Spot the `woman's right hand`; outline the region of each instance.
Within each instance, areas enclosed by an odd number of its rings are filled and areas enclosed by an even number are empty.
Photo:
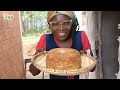
[[[31,63],[29,67],[29,70],[32,74],[34,76],[38,75],[41,71],[38,69]],[[37,52],[33,55],[35,55],[39,53],[44,52],[44,49],[43,50],[42,48],[35,51]]]
[[[38,75],[41,71],[38,69],[31,63],[29,67],[29,70],[32,74],[34,76]]]
[[[39,53],[44,52],[44,49],[42,48],[35,51],[37,52],[33,55],[35,55]]]

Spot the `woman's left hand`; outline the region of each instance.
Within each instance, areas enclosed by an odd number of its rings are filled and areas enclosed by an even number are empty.
[[[87,52],[86,51],[80,50],[80,54],[87,54]]]
[[[90,72],[94,72],[95,68],[96,70],[96,65],[91,71],[90,69]]]
[[[82,50],[81,49],[80,54],[87,54],[87,52]],[[95,68],[96,70],[96,65],[94,68],[90,70],[90,72],[94,72]],[[93,54],[91,49],[90,52],[90,54],[93,58]]]

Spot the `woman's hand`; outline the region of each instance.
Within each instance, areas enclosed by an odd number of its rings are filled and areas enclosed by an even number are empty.
[[[87,54],[87,52],[82,50],[81,49],[80,54]],[[96,70],[96,65],[94,68],[90,70],[90,72],[94,72],[95,68]],[[90,54],[93,58],[94,57],[91,49],[90,50]]]
[[[39,53],[44,52],[44,49],[42,48],[37,50],[36,51],[34,55],[38,54]]]
[[[29,67],[29,70],[32,74],[34,76],[38,75],[41,71],[38,69],[31,63]],[[44,49],[40,48],[42,49],[38,49],[34,55],[38,54],[39,53],[44,52]]]
[[[29,70],[32,74],[34,76],[38,75],[41,71],[38,69],[31,63],[29,67]]]
[[[96,70],[96,65],[91,71],[90,69],[90,72],[94,72],[95,68]]]
[[[87,52],[86,51],[80,50],[80,54],[87,54]]]

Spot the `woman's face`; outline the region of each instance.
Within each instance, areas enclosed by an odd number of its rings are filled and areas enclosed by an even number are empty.
[[[49,21],[49,24],[52,31],[53,35],[55,35],[58,40],[66,40],[70,33],[71,32],[71,28],[72,22],[71,18],[66,15],[60,14],[55,16]]]

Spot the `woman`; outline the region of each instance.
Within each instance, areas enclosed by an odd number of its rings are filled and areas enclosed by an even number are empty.
[[[40,39],[36,47],[36,54],[44,50],[47,51],[48,51],[54,48],[71,48],[75,49],[79,51],[81,51],[85,54],[88,49],[91,49],[91,45],[90,44],[87,36],[85,32],[83,31],[78,31],[76,30],[79,24],[78,25],[77,18],[75,16],[74,12],[70,11],[49,11],[48,14],[47,20],[52,33],[50,34],[43,34]],[[51,75],[50,73],[50,79],[79,79],[79,75],[73,76],[63,76]],[[34,76],[39,74],[40,72],[40,70],[39,70],[32,65],[34,64],[31,64],[30,67],[30,71]]]

